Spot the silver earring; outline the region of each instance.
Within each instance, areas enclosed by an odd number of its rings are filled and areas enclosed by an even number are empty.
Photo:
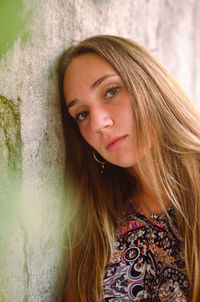
[[[98,162],[101,166],[101,171],[100,171],[102,175],[104,171],[104,168],[107,162],[102,161],[98,159],[95,152],[96,152],[93,148],[93,157],[97,163]]]

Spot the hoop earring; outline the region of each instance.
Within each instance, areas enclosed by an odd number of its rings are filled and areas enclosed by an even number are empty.
[[[101,166],[101,169],[100,173],[103,174],[104,170],[104,168],[107,162],[102,161],[98,159],[95,152],[97,151],[93,149],[93,157],[97,163],[98,162]]]

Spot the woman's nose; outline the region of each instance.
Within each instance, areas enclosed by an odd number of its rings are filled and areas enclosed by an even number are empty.
[[[112,126],[113,125],[113,121],[109,113],[105,110],[101,108],[96,108],[90,113],[91,127],[94,131],[102,131]]]

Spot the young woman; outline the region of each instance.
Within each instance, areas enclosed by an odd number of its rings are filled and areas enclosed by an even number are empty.
[[[60,65],[59,75],[64,131],[66,143],[66,172],[68,199],[68,204],[71,208],[68,231],[68,280],[66,292],[66,301],[196,301],[200,301],[200,119],[200,115],[173,78],[147,50],[130,40],[113,36],[96,36],[87,39],[70,48],[63,54]]]

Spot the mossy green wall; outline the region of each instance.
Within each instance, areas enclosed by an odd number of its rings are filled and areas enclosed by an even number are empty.
[[[19,99],[15,102],[4,97],[0,95],[0,181],[0,194],[1,210],[0,215],[2,215],[2,219],[6,217],[8,219],[10,218],[18,212],[18,208],[17,199],[19,199],[19,195],[21,183],[22,164],[21,151],[21,134],[20,111],[19,107],[20,103]]]

